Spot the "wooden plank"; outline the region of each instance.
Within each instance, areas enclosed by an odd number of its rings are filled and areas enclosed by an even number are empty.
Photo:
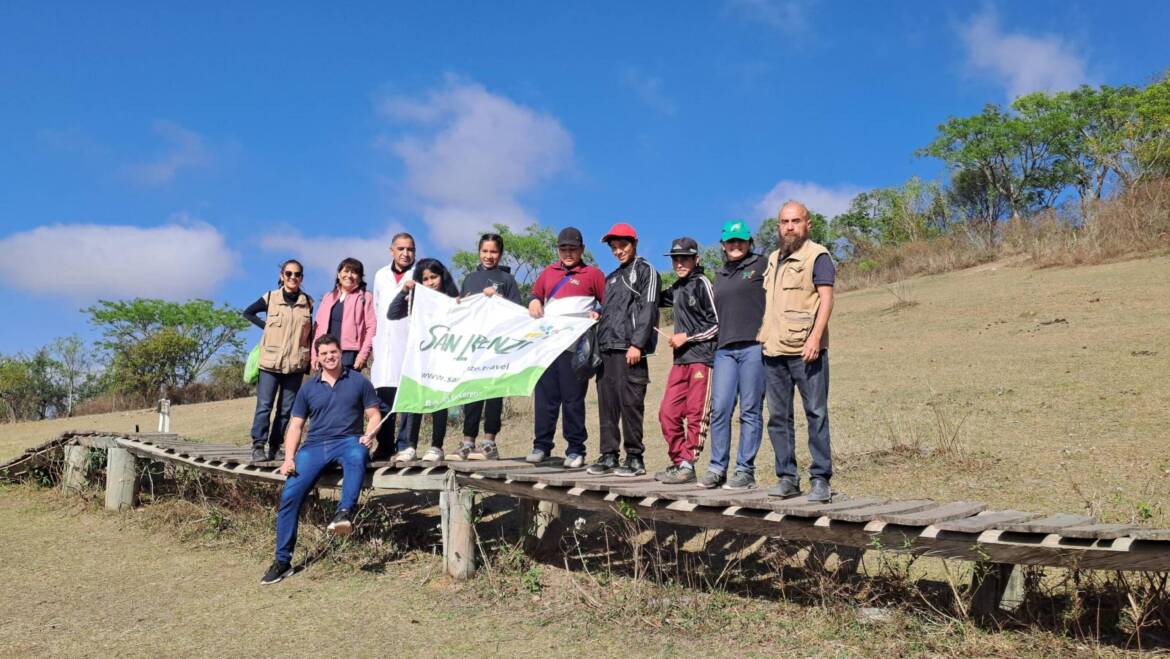
[[[689,494],[706,490],[696,483],[676,484],[664,484],[653,480],[649,482],[630,482],[632,478],[627,477],[623,478],[616,478],[609,487],[609,491],[624,496],[640,498],[653,497],[658,498],[675,499],[684,498],[680,495]]]
[[[1082,539],[1095,539],[1110,540],[1129,535],[1136,527],[1128,524],[1100,523],[1068,527],[1059,530],[1059,534],[1064,537]]]
[[[1136,539],[1151,541],[1161,541],[1163,542],[1170,541],[1170,529],[1149,529],[1141,528],[1130,532],[1128,535]]]
[[[910,526],[928,526],[943,521],[970,517],[986,509],[987,505],[981,502],[970,502],[960,501],[943,504],[937,507],[916,512],[887,514],[879,517],[879,519],[888,523]]]
[[[916,512],[938,505],[930,500],[909,500],[892,502],[843,510],[837,510],[828,512],[823,515],[832,519],[857,523],[871,521],[877,519],[881,516],[900,513]]]
[[[522,458],[506,458],[497,460],[481,460],[451,461],[443,463],[451,470],[460,473],[471,473],[487,471],[499,472],[505,470],[532,468],[534,464],[528,463]]]
[[[1061,529],[1089,524],[1093,523],[1093,519],[1088,516],[1074,514],[1060,513],[1036,519],[1004,524],[997,527],[1005,531],[1024,533],[1042,533],[1047,534],[1060,532]]]
[[[570,470],[560,466],[531,466],[526,469],[494,470],[486,470],[479,472],[488,477],[497,478],[504,478],[524,482],[542,482],[545,476],[553,475],[574,474],[586,475],[585,468],[581,468]]]
[[[966,533],[980,533],[989,529],[996,528],[1001,524],[1024,521],[1040,517],[1039,513],[1026,512],[1011,510],[1005,511],[985,511],[971,517],[942,521],[934,525],[943,531]]]
[[[725,490],[720,488],[702,489],[696,492],[678,494],[675,498],[701,506],[716,507],[727,507],[734,506],[742,508],[750,508],[760,510],[768,510],[760,503],[767,501],[770,497],[765,490]]]
[[[830,513],[880,505],[888,502],[884,499],[873,497],[862,497],[851,499],[844,498],[828,503],[807,501],[806,497],[801,497],[786,499],[778,499],[773,497],[771,501],[757,504],[761,507],[792,516],[816,518]],[[795,499],[803,500],[803,505],[799,505]]]

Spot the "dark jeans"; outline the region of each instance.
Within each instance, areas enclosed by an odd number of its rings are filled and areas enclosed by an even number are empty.
[[[605,351],[602,355],[602,364],[597,386],[599,415],[600,449],[602,454],[610,453],[617,454],[624,445],[627,456],[640,456],[644,453],[643,428],[646,389],[649,382],[648,366],[645,357],[633,366],[626,365],[626,351]]]
[[[795,452],[794,406],[794,386],[800,393],[808,426],[808,442],[812,461],[809,471],[810,476],[829,480],[832,476],[832,463],[828,414],[829,366],[827,350],[822,350],[817,360],[807,364],[800,356],[764,357],[769,412],[768,433],[774,449],[776,474],[781,477],[789,477],[799,481]]]
[[[396,414],[391,412],[395,400],[397,387],[378,387],[376,392],[381,402],[380,409],[382,416],[386,419],[382,424],[377,434],[377,446],[372,459],[379,461],[387,459],[393,455],[396,449]]]
[[[403,413],[397,439],[397,450],[401,451],[409,447],[417,448],[423,414],[413,413]],[[445,409],[432,413],[432,435],[431,446],[442,448],[445,437],[448,415],[448,411]]]
[[[485,401],[478,401],[466,404],[462,407],[463,419],[463,433],[464,437],[476,438],[479,433],[480,420],[483,419],[483,433],[494,436],[501,431],[501,421],[503,402],[503,398],[493,398]]]
[[[299,512],[309,491],[313,488],[321,473],[332,463],[339,463],[343,471],[342,490],[338,508],[353,510],[357,503],[363,483],[365,470],[369,457],[367,449],[360,444],[357,437],[307,444],[295,454],[295,473],[287,478],[282,490],[276,521],[276,560],[290,563],[296,543]]]
[[[711,418],[710,433],[711,447],[710,470],[727,473],[730,456],[732,418],[738,398],[739,407],[740,434],[735,469],[754,474],[754,463],[762,437],[762,411],[765,385],[761,345],[753,341],[732,343],[716,350],[711,378]]]
[[[282,374],[260,369],[257,387],[257,401],[251,435],[253,446],[262,448],[268,445],[276,447],[282,444],[284,435],[297,393],[304,379],[304,373]],[[279,409],[275,417],[271,414],[279,393]]]
[[[558,416],[563,411],[563,435],[568,445],[565,453],[586,456],[585,444],[588,436],[585,424],[585,399],[588,388],[588,380],[579,380],[572,369],[572,352],[564,352],[556,358],[539,379],[535,391],[534,448],[543,450],[551,454],[553,448]]]
[[[353,368],[355,364],[358,351],[346,350],[342,351],[341,360],[342,366],[346,368]]]

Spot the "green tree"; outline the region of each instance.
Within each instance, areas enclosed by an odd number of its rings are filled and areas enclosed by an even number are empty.
[[[89,349],[77,335],[59,338],[50,345],[49,349],[57,365],[54,380],[63,391],[65,396],[65,407],[63,411],[66,416],[72,416],[75,404],[96,393],[97,375],[94,371],[94,363]]]
[[[971,170],[959,170],[952,174],[950,185],[946,191],[946,202],[958,221],[967,228],[970,233],[988,246],[993,246],[997,241],[999,221],[1009,216],[1010,209],[997,190],[989,188],[984,177],[978,172]]]
[[[21,420],[42,420],[60,412],[65,406],[65,391],[55,380],[54,376],[59,365],[50,355],[47,349],[41,348],[31,355],[0,356],[0,398],[10,422]]]
[[[948,229],[947,209],[944,195],[938,184],[913,177],[900,186],[874,189],[857,195],[852,201],[848,210],[833,219],[832,224],[837,236],[845,240],[847,252],[854,253],[878,245],[897,245],[910,241],[926,239],[941,235]]]
[[[192,383],[199,377],[218,354],[243,350],[243,340],[239,333],[248,326],[239,311],[227,305],[217,306],[209,300],[194,300],[183,303],[139,298],[127,301],[100,301],[97,305],[84,309],[93,324],[102,330],[103,338],[99,345],[110,352],[117,381],[125,380],[129,388],[149,398],[156,392],[158,384],[181,387]],[[147,383],[155,383],[156,391],[146,391]]]

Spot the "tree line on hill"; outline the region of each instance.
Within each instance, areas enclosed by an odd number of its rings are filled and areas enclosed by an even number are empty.
[[[829,218],[810,208],[813,240],[832,247],[844,284],[881,281],[966,266],[1013,251],[1073,263],[1170,247],[1170,79],[1165,75],[1146,86],[1084,86],[1074,91],[1021,95],[1006,108],[988,103],[979,114],[950,118],[938,127],[936,138],[915,153],[943,161],[948,171],[943,182],[912,178],[901,185],[871,189],[856,195],[845,212]],[[237,309],[204,300],[182,302],[137,299],[100,302],[84,310],[102,337],[91,347],[75,336],[61,338],[30,354],[0,355],[0,419],[14,422],[151,404],[163,392],[176,401],[195,402],[250,395],[251,387],[242,383],[245,321]],[[541,268],[556,259],[554,229],[535,224],[519,230],[497,223],[507,248],[503,263],[510,266],[525,295]],[[764,219],[755,234],[756,250],[767,254],[777,247],[776,217]],[[476,251],[458,251],[452,257],[453,269],[462,276],[479,265]],[[717,242],[703,248],[701,260],[710,275],[723,262]],[[676,278],[670,270],[662,272],[664,286]]]

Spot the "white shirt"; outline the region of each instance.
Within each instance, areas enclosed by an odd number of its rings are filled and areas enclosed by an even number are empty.
[[[371,381],[376,388],[385,387],[397,387],[400,382],[409,324],[408,318],[393,321],[387,320],[387,312],[392,301],[402,289],[402,284],[413,278],[413,266],[402,275],[402,279],[397,282],[391,265],[386,265],[375,273],[373,285],[373,294],[378,327],[374,336],[372,352],[374,359],[371,368]]]

